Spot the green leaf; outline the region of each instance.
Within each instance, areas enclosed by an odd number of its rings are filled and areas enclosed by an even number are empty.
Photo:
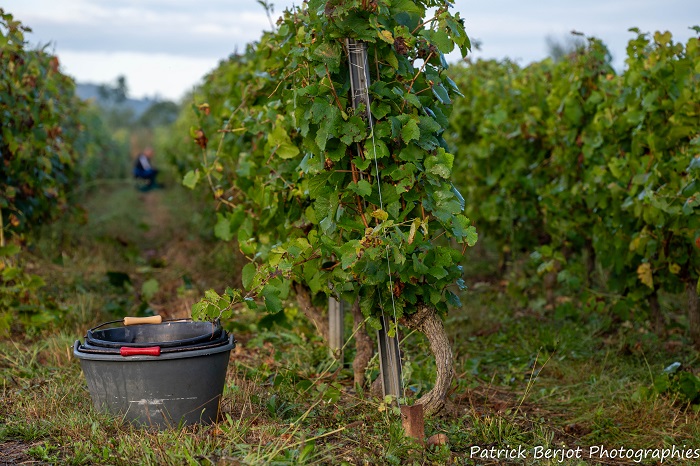
[[[341,257],[341,266],[343,269],[347,269],[347,268],[352,266],[357,260],[357,253],[353,250],[355,249],[350,249],[343,253]]]
[[[367,325],[371,328],[375,330],[381,330],[382,326],[381,322],[377,317],[373,316],[372,316],[367,319]]]
[[[208,306],[208,302],[200,301],[193,304],[191,310],[192,317],[195,319],[205,319],[208,317],[205,313],[206,307]]]
[[[579,125],[581,122],[584,114],[583,109],[578,99],[574,98],[568,98],[565,102],[564,111],[564,117],[570,124],[575,125]]]
[[[298,147],[292,143],[287,131],[284,126],[284,118],[280,115],[278,115],[276,123],[272,131],[268,137],[267,146],[268,150],[274,151],[276,155],[282,159],[290,159],[296,157],[300,152]]]
[[[217,213],[217,222],[214,229],[215,237],[227,242],[232,240],[234,235],[230,227],[230,221],[229,217],[224,215],[220,213]]]
[[[371,108],[372,114],[376,120],[380,120],[384,117],[391,112],[391,107],[388,103],[380,101],[373,101],[371,104]]]
[[[458,296],[454,293],[450,291],[446,291],[446,298],[449,305],[456,307],[461,307],[461,302]]]
[[[366,123],[358,116],[352,116],[348,121],[342,124],[342,135],[340,138],[343,143],[349,146],[354,142],[361,142],[366,136]]]
[[[453,219],[452,225],[453,229],[453,233],[456,238],[465,240],[469,246],[473,246],[477,241],[478,237],[475,226],[470,225],[469,219],[462,215],[456,215]]]
[[[182,184],[186,187],[190,189],[194,189],[196,185],[200,178],[199,170],[189,170],[185,175],[183,179]]]
[[[342,120],[340,111],[335,105],[322,101],[318,101],[320,105],[317,106],[315,101],[312,113],[313,113],[315,122],[320,124],[315,137],[315,141],[321,151],[325,150],[328,141],[337,134],[337,128]]]
[[[437,84],[432,87],[433,93],[440,103],[447,105],[451,104],[451,100],[447,91],[441,84]]]
[[[251,262],[245,265],[242,270],[242,284],[245,289],[250,290],[257,272],[257,268],[255,264]]]
[[[450,53],[454,49],[454,44],[447,33],[443,30],[439,30],[435,31],[431,30],[425,30],[420,33],[423,36],[436,46],[441,53],[446,54]]]
[[[467,40],[467,36],[463,26],[454,18],[448,16],[445,21],[451,32],[451,38],[456,44],[460,46],[464,45]]]
[[[461,97],[464,97],[456,83],[450,78],[450,77],[446,76],[444,78],[445,82],[449,85],[453,92]]]
[[[439,280],[447,276],[448,272],[442,267],[434,267],[430,268],[428,273],[434,278]]]
[[[414,119],[409,119],[406,124],[404,124],[401,130],[401,136],[404,142],[408,143],[413,140],[417,140],[420,136],[420,132],[417,121]]]
[[[419,117],[420,122],[419,125],[421,131],[428,133],[436,133],[442,131],[442,126],[433,118],[429,116],[423,116]]]
[[[329,216],[325,218],[318,224],[326,235],[331,235],[335,230],[337,225],[336,224],[333,220],[333,216]]]
[[[435,175],[444,179],[449,179],[451,175],[454,161],[454,155],[451,154],[444,151],[444,149],[439,149],[437,155],[426,158],[425,163],[426,172]]]
[[[308,181],[308,195],[313,199],[319,198],[327,186],[332,173],[321,173],[312,177]],[[331,188],[335,188],[332,185]]]
[[[337,69],[340,61],[341,49],[338,43],[334,41],[321,41],[319,45],[314,49],[313,55],[327,65],[332,69]]]
[[[399,64],[397,56],[395,55],[393,51],[389,49],[385,55],[384,58],[389,65],[395,70],[399,68]]]
[[[381,140],[369,139],[365,143],[365,150],[364,148],[365,157],[365,161],[355,159],[355,165],[362,170],[366,169],[372,161],[376,158],[377,160],[391,156],[389,150],[385,142]],[[363,166],[363,168],[359,167]]]
[[[267,311],[271,313],[275,313],[280,312],[283,308],[282,302],[279,297],[279,290],[273,287],[268,285],[263,290],[261,294],[264,298]]]
[[[17,267],[8,267],[6,266],[2,271],[2,276],[3,280],[8,281],[13,280],[17,277],[22,273],[21,269]]]
[[[0,257],[4,257],[13,256],[20,253],[21,249],[18,245],[14,244],[10,244],[2,247],[0,247]]]
[[[414,107],[419,109],[422,108],[422,104],[419,99],[416,95],[410,92],[408,92],[404,94],[404,96],[405,100]]]
[[[466,235],[466,240],[469,247],[474,246],[478,240],[478,234],[476,228],[477,227],[471,226],[467,228]]]
[[[372,193],[372,188],[369,182],[365,180],[361,180],[356,183],[352,182],[348,187],[350,190],[363,197],[367,197]]]

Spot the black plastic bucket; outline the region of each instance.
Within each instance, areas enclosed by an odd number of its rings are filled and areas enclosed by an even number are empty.
[[[212,324],[199,322],[172,322],[163,324],[139,325],[105,330],[107,336],[100,334],[111,346],[101,346],[86,342],[75,341],[74,356],[80,360],[94,406],[98,409],[121,415],[134,424],[164,428],[197,423],[210,423],[216,421],[231,350],[235,347],[235,339],[222,330],[215,339],[186,345],[166,346],[162,345],[194,337],[183,337],[187,332],[171,332],[172,324],[182,324],[193,327],[195,334],[202,328],[201,324],[208,324],[210,329]],[[134,334],[108,331],[132,329],[136,327],[150,327],[150,329],[140,329],[135,333],[147,338],[126,341],[122,343],[136,343],[141,346],[120,346],[116,336],[121,335],[128,340]],[[165,338],[165,341],[153,341],[157,338]],[[146,343],[153,346],[142,347]],[[167,336],[174,336],[169,341]]]
[[[186,346],[215,340],[221,337],[223,331],[219,323],[184,321],[174,321],[157,324],[142,324],[96,330],[101,326],[88,330],[85,340],[86,344],[97,346],[116,348],[126,347],[141,347],[154,346],[167,347]]]

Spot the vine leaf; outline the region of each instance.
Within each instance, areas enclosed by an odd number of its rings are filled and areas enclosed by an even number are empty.
[[[268,141],[268,147],[274,150],[277,156],[283,159],[290,159],[296,157],[300,152],[298,147],[293,144],[283,124],[284,117],[278,115],[277,122],[269,136]]]
[[[279,296],[279,290],[271,286],[266,286],[261,293],[264,298],[267,311],[271,313],[275,313],[280,312],[283,308],[282,302]]]
[[[378,37],[382,40],[392,45],[393,45],[395,41],[391,31],[385,30],[378,33]]]
[[[245,265],[242,270],[242,284],[244,288],[249,290],[254,280],[257,269],[254,263],[251,262]]]
[[[198,170],[189,170],[185,175],[183,179],[182,184],[186,187],[190,189],[194,189],[200,177]]]
[[[386,221],[388,218],[388,213],[385,211],[381,209],[377,209],[371,213],[371,216],[376,219],[383,221]]]
[[[370,183],[366,180],[360,180],[356,183],[353,182],[349,185],[349,189],[359,195],[363,197],[367,197],[371,194],[372,188]]]
[[[413,119],[409,119],[406,123],[401,130],[401,136],[403,140],[407,143],[413,140],[417,140],[420,136],[420,132],[417,121]]]
[[[435,96],[443,105],[447,105],[451,104],[451,100],[447,91],[441,84],[437,84],[432,87],[432,91]]]
[[[640,281],[645,285],[652,289],[654,289],[652,269],[651,268],[651,264],[647,263],[642,263],[637,269],[637,274]]]
[[[215,236],[220,239],[227,242],[233,240],[233,233],[230,227],[230,219],[220,213],[217,213],[217,222],[214,229]]]

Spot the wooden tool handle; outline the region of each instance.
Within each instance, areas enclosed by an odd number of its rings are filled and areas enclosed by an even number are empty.
[[[126,326],[140,324],[160,324],[162,321],[162,317],[159,315],[155,316],[147,317],[125,317],[123,320],[123,324]]]

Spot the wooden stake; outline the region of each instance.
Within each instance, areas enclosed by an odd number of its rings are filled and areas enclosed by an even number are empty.
[[[417,404],[412,406],[403,405],[400,407],[401,413],[402,423],[406,436],[414,438],[422,445],[424,445],[424,421],[423,404]]]

